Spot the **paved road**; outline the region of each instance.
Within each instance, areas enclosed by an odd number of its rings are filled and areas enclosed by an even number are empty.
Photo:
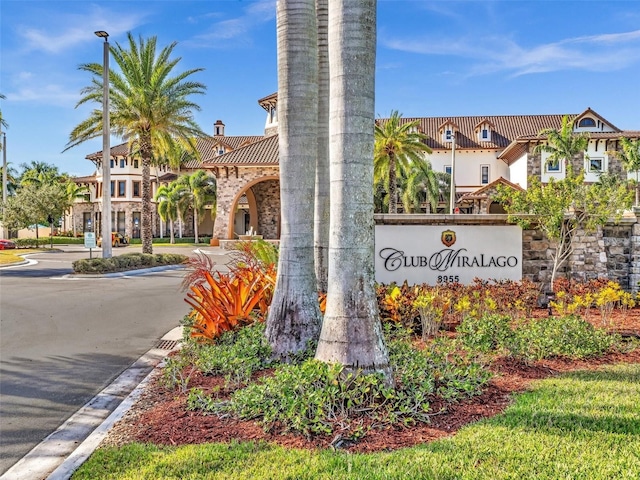
[[[183,271],[177,270],[113,278],[80,278],[71,275],[71,261],[80,258],[88,258],[88,253],[82,248],[75,247],[59,253],[48,253],[31,256],[37,263],[21,267],[0,269],[0,475],[128,367],[139,357],[155,345],[166,332],[179,325],[180,320],[189,310],[180,287]],[[192,249],[169,247],[172,252],[190,254]],[[134,251],[130,248],[114,250],[114,255]]]

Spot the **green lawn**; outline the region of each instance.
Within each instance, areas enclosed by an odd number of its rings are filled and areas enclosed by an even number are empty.
[[[606,366],[596,372],[577,372],[536,382],[532,391],[517,396],[513,405],[502,415],[468,426],[451,438],[407,449],[375,454],[351,454],[329,451],[313,452],[287,449],[263,443],[217,444],[163,448],[133,444],[117,449],[99,449],[76,473],[72,479],[150,479],[426,479],[474,479],[498,480],[503,479],[638,480],[640,476],[640,364]]]

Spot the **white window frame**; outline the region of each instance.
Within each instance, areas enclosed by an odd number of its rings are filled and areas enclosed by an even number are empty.
[[[486,164],[484,164],[480,166],[480,184],[483,185],[488,185],[490,182],[490,165]],[[486,181],[487,182],[483,181],[483,171],[486,167]]]
[[[452,169],[451,165],[444,165],[443,169],[444,173],[451,175],[452,171]]]
[[[586,159],[587,166],[588,168],[586,169],[588,173],[597,174],[606,172],[606,162],[604,157],[590,157]],[[593,161],[600,162],[600,168],[593,169]]]

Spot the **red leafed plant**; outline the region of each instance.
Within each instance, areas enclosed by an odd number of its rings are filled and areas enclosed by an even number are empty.
[[[233,275],[217,273],[215,279],[213,273],[203,271],[204,281],[191,286],[185,300],[193,309],[189,316],[193,320],[191,337],[203,340],[213,340],[226,331],[233,330],[256,321],[263,321],[266,310],[268,304],[265,297],[265,293],[270,287],[270,282],[266,281],[263,273],[247,270],[245,275],[239,275],[238,271]]]
[[[229,274],[215,272],[215,262],[205,255],[198,255],[191,259],[188,266],[189,270],[182,285],[188,290],[186,301],[193,309],[189,316],[192,321],[191,330],[191,337],[204,341],[212,341],[225,331],[236,329],[256,321],[263,321],[271,301],[275,285],[276,265],[271,262],[233,262],[227,266],[232,270]]]

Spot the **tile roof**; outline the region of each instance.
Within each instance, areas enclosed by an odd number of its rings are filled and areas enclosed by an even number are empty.
[[[499,184],[505,185],[510,187],[516,190],[523,191],[525,190],[519,185],[509,181],[503,177],[499,177],[499,178],[488,184],[474,191],[464,193],[460,199],[461,200],[481,199],[487,197],[487,192]]]
[[[228,150],[232,150],[232,151],[255,142],[262,140],[265,136],[216,136],[216,137],[197,138],[196,147],[200,155],[200,160],[204,163],[219,155],[217,145],[223,145]],[[201,162],[193,160],[188,162],[183,166],[186,168],[200,168]]]
[[[210,158],[203,162],[202,166],[216,166],[233,165],[237,166],[274,165],[278,165],[279,161],[278,135],[271,135],[273,136],[264,137],[260,140],[227,153],[214,157]]]
[[[110,147],[110,156],[125,156],[129,154],[129,146],[127,142]],[[102,151],[99,151],[88,155],[84,158],[91,160],[102,160]]]
[[[78,177],[73,177],[72,180],[76,183],[95,183],[96,181],[96,174],[92,174],[94,175]]]
[[[402,118],[406,122],[417,120],[420,131],[429,137],[426,143],[433,150],[451,150],[450,143],[442,140],[442,130],[445,125],[451,124],[458,129],[456,133],[456,149],[493,149],[497,150],[505,148],[515,139],[524,135],[537,135],[540,130],[547,128],[560,128],[564,113],[555,115],[523,115],[483,116]],[[491,133],[491,141],[487,142],[480,141],[476,132],[479,125],[486,122],[494,126],[494,129]]]

